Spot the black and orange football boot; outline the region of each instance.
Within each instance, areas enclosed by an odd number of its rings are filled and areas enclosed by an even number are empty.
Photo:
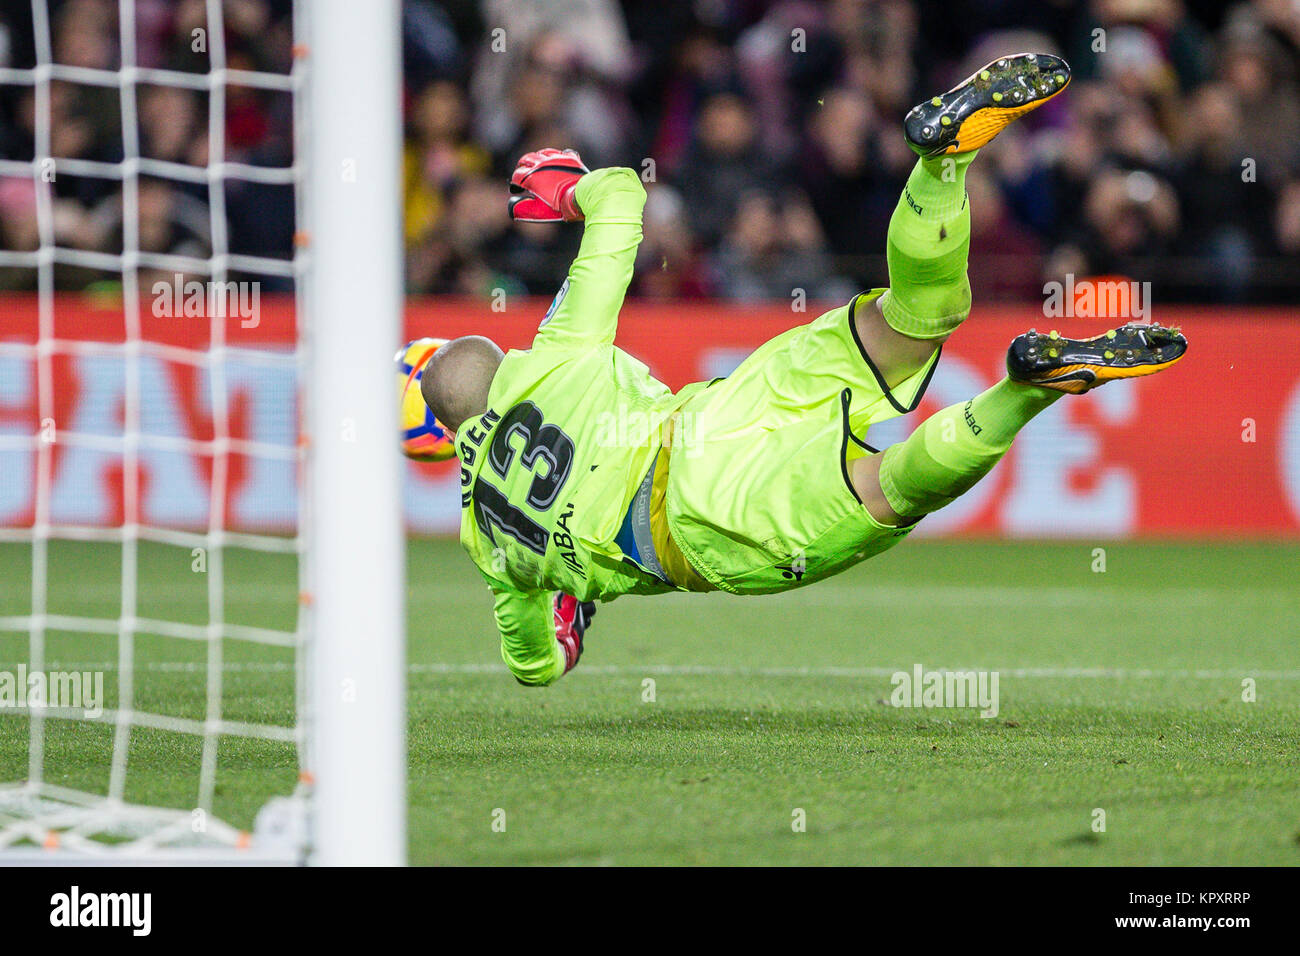
[[[1070,66],[1061,57],[1043,53],[1021,53],[997,59],[946,93],[933,97],[913,108],[905,117],[904,130],[909,146],[923,157],[969,152],[985,145],[1009,124],[1021,116],[1041,106],[1064,90],[1071,80]]]
[[[1168,328],[1155,324],[1128,324],[1089,339],[1077,340],[1063,337],[1055,330],[1043,334],[1033,330],[1019,336],[1012,342],[1007,355],[1007,370],[1012,380],[1077,395],[1113,380],[1150,375],[1169,367],[1183,357],[1189,344],[1178,328]]]

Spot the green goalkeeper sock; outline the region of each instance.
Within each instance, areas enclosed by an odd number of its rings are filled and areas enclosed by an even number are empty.
[[[887,253],[890,288],[881,298],[882,313],[890,326],[904,335],[921,339],[941,338],[951,333],[969,314],[972,296],[966,273],[970,239],[970,215],[965,192],[965,172],[977,151],[920,159],[914,168],[888,226]]]
[[[924,421],[906,440],[885,449],[878,476],[885,499],[899,516],[916,517],[930,513],[952,502],[992,469],[1009,448],[1016,434],[1036,415],[1062,396],[1060,392],[1005,379],[964,404],[949,406]]]

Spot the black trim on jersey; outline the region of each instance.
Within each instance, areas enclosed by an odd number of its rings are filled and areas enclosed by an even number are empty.
[[[852,432],[850,426],[849,413],[851,402],[851,389],[846,387],[841,393],[842,419],[842,427],[843,435],[840,453],[841,472],[847,486],[855,498],[860,504],[864,504],[852,482],[847,463],[847,445],[850,438],[861,447],[873,454],[878,454],[879,450],[858,439]],[[896,530],[902,530],[918,523],[925,515],[909,518],[904,518],[901,524],[894,526]]]
[[[858,334],[855,319],[856,308],[863,293],[858,293],[850,302],[847,314],[849,329],[862,358],[872,373],[879,387],[892,406],[901,414],[909,413],[917,408],[929,385],[941,357],[942,345],[938,345],[936,354],[931,360],[930,368],[916,393],[910,407],[900,404],[867,351]]]
[[[849,428],[846,421],[845,429],[849,438],[857,445],[866,451],[870,454],[878,454],[881,450],[870,445],[855,435]]]
[[[858,493],[858,489],[853,487],[853,477],[849,475],[849,438],[853,438],[853,443],[875,455],[880,454],[880,449],[875,449],[853,433],[853,429],[849,429],[849,407],[853,402],[853,389],[845,389],[840,395],[840,411],[844,419],[844,436],[840,441],[840,472],[854,497],[858,499],[859,506],[867,507]],[[897,532],[910,527],[927,515],[918,515],[913,518],[903,518],[901,524],[893,525]]]
[[[853,485],[848,467],[847,456],[848,441],[851,436],[857,442],[856,436],[853,436],[850,428],[849,413],[851,401],[851,388],[845,387],[840,394],[842,413],[842,439],[839,457],[842,476],[846,485],[859,504],[864,503]]]

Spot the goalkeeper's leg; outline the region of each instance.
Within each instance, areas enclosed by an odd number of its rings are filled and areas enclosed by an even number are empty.
[[[915,373],[930,359],[934,351],[968,316],[972,298],[966,270],[970,238],[970,216],[965,189],[965,172],[979,150],[1011,122],[1047,102],[1068,86],[1071,71],[1063,59],[1047,54],[1023,54],[996,59],[946,93],[932,97],[909,112],[903,125],[908,144],[920,156],[890,221],[886,242],[890,287],[871,308],[860,310],[856,318],[859,338],[891,387]]]
[[[881,523],[903,527],[952,502],[987,474],[1005,454],[1017,432],[1063,393],[1006,379],[967,402],[947,407],[926,420],[904,441],[854,463],[853,483],[869,513]]]
[[[972,296],[966,272],[970,235],[970,215],[965,194],[965,173],[976,152],[947,157],[919,159],[891,218],[886,239],[890,287],[867,308],[856,310],[855,319],[859,339],[890,387],[898,385],[922,368],[941,345],[969,314]]]
[[[1077,394],[1113,380],[1153,374],[1171,366],[1184,355],[1188,343],[1178,330],[1152,325],[1127,325],[1087,340],[1070,340],[1053,331],[1044,335],[1032,330],[1014,339],[1007,356],[1008,377],[965,403],[951,406],[928,418],[904,441],[854,463],[853,483],[870,514],[885,525],[906,525],[958,498],[993,468],[1009,448],[1018,430],[1064,394]]]
[[[886,243],[890,288],[858,316],[858,335],[891,386],[917,371],[969,314],[972,297],[966,270],[970,239],[970,213],[965,190],[966,170],[981,148],[1008,124],[1051,99],[1067,87],[1071,72],[1063,59],[1045,54],[1025,54],[997,59],[946,93],[935,96],[911,110],[903,123],[909,146],[920,155],[890,221]],[[1004,454],[1016,432],[1060,395],[1059,391],[1006,380],[967,403],[946,409],[925,422],[905,443],[856,462],[852,481],[871,514],[883,523],[896,525],[911,522],[955,499],[988,472]]]

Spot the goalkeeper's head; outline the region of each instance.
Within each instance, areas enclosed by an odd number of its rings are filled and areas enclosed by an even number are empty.
[[[463,422],[486,411],[488,407],[488,395],[493,378],[505,355],[496,344],[483,336],[471,335],[452,339],[435,351],[426,364],[421,375],[421,390],[424,400],[442,425],[453,432],[458,431]]]

